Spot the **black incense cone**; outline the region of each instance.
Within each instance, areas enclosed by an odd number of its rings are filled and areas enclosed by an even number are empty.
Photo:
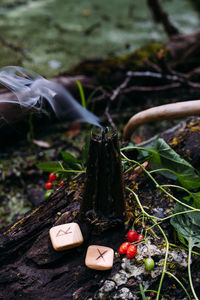
[[[87,166],[85,187],[80,209],[80,219],[84,220],[90,213],[94,214],[99,219],[124,219],[125,210],[124,191],[124,185],[119,146],[117,133],[108,134],[106,130],[104,130],[101,137],[92,133],[91,136]]]

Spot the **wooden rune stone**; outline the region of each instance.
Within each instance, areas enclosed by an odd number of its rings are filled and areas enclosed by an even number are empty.
[[[112,248],[98,245],[90,245],[87,250],[86,256],[85,259],[85,264],[88,268],[96,270],[100,270],[102,271],[111,269],[113,267],[114,253],[113,249]]]
[[[72,233],[72,232],[68,230],[70,230],[70,226],[66,231],[63,230],[59,230],[56,236],[56,237],[61,236],[63,235]]]
[[[72,248],[77,247],[83,243],[83,238],[79,225],[76,223],[70,223],[68,224],[63,224],[56,226],[52,227],[49,231],[50,237],[54,250],[59,251],[67,250]]]
[[[106,249],[102,254],[101,252],[97,247],[97,251],[99,252],[99,256],[95,259],[97,260],[101,258],[105,261],[104,257],[103,256],[107,251]]]
[[[122,171],[120,151],[119,148],[118,137],[116,133],[109,134],[105,133],[100,136],[92,133],[90,143],[88,159],[85,187],[80,209],[80,218],[83,220],[94,213],[96,217],[100,219],[119,219],[123,220],[125,212],[124,189],[124,184]]]

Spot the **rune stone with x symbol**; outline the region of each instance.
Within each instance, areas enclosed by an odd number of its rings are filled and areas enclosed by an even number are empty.
[[[101,253],[101,252],[97,247],[97,251],[99,252],[99,256],[95,259],[98,260],[100,258],[101,258],[105,261],[104,257],[102,256],[109,250],[105,250],[105,251]]]

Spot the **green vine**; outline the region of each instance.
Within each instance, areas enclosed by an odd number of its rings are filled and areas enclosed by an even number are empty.
[[[176,212],[164,218],[159,218],[150,214],[146,212],[140,201],[138,196],[133,190],[128,187],[125,188],[133,194],[143,215],[144,216],[152,221],[153,225],[146,230],[150,230],[154,227],[157,227],[161,233],[164,239],[166,249],[162,272],[157,292],[156,293],[156,300],[158,300],[161,296],[161,291],[165,275],[171,276],[175,280],[177,281],[182,288],[186,294],[189,300],[192,300],[188,292],[180,280],[173,274],[167,270],[167,264],[169,252],[169,248],[170,246],[174,247],[175,245],[169,243],[166,235],[161,226],[162,222],[176,217],[180,217],[183,215],[188,215],[192,213],[199,213],[200,209],[197,208],[185,203],[174,196],[165,189],[168,188],[174,188],[179,189],[185,192],[190,196],[193,196],[193,193],[191,192],[185,187],[177,185],[160,185],[157,181],[152,174],[157,172],[166,171],[176,174],[178,174],[174,171],[166,168],[161,168],[149,171],[140,163],[136,160],[130,159],[123,153],[124,150],[128,150],[132,147],[128,147],[121,149],[122,161],[130,163],[134,166],[139,166],[148,177],[152,180],[155,185],[157,189],[159,189],[177,203],[186,209],[188,209]],[[199,300],[195,292],[192,280],[190,267],[191,263],[191,257],[192,253],[196,254],[197,253],[192,251],[193,244],[191,244],[191,237],[188,242],[188,273],[189,281],[192,293],[195,300]],[[143,150],[149,150],[149,149],[138,147],[133,147],[134,149]],[[128,171],[133,168],[129,167]],[[152,150],[149,151],[152,153]]]

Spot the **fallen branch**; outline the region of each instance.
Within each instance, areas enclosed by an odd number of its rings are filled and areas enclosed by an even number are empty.
[[[183,117],[188,116],[199,115],[200,113],[200,100],[194,100],[192,101],[180,102],[169,104],[159,106],[148,109],[140,112],[135,115],[129,120],[124,129],[124,134],[123,132],[124,139],[129,139],[131,136],[133,132],[139,125],[155,121],[162,120],[174,119]]]
[[[27,60],[32,61],[34,60],[28,55],[26,50],[25,50],[21,47],[12,43],[11,43],[7,41],[1,36],[0,37],[0,43],[6,47],[12,49],[14,51],[19,53],[27,59]]]
[[[171,23],[169,18],[167,14],[162,8],[158,0],[147,0],[147,3],[151,10],[153,15],[155,22],[162,24],[166,33],[169,37],[170,38],[174,36],[174,35],[178,35],[179,33],[178,29]]]

